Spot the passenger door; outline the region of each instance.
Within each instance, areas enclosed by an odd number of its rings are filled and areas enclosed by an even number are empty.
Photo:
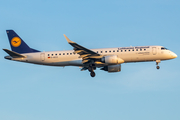
[[[155,55],[157,54],[157,48],[156,47],[152,47],[152,54]]]

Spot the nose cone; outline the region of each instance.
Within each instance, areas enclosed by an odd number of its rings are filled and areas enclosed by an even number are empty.
[[[172,53],[172,58],[177,58],[177,55],[174,53]]]

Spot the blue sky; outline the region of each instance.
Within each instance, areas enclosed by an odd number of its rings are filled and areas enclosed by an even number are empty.
[[[180,80],[179,57],[173,60],[165,61],[160,63],[161,70],[156,70],[155,62],[122,64],[122,71],[117,73],[108,73],[104,71],[96,70],[96,78],[91,78],[88,71],[81,72],[78,67],[53,67],[28,64],[5,60],[3,57],[7,55],[2,49],[0,52],[0,64],[1,68],[0,73],[0,119],[3,120],[92,120],[145,120],[173,120],[179,120],[180,102]],[[10,0],[0,1],[0,38],[1,42],[0,47],[1,49],[5,48],[10,49],[10,47],[5,30],[10,29],[15,30],[30,47],[43,51],[70,50],[72,49],[63,36],[64,33],[72,40],[88,48],[124,47],[125,46],[161,45],[168,48],[179,56],[180,52],[179,44],[180,32],[180,2],[176,0],[125,0],[120,1],[118,0],[97,0],[85,1],[79,0],[75,1],[69,0],[64,1],[58,0],[18,0],[14,1]]]

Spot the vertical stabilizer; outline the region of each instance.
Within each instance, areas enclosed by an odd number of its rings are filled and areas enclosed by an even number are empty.
[[[19,53],[29,53],[36,52],[40,52],[40,51],[30,48],[17,34],[12,30],[6,30],[9,40],[9,41],[12,51]]]

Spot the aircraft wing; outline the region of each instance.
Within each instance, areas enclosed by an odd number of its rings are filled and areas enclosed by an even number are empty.
[[[76,53],[80,55],[80,57],[84,60],[81,62],[85,63],[87,63],[90,62],[93,58],[93,60],[102,58],[103,56],[102,55],[95,52],[80,45],[72,41],[64,34],[64,36],[69,44],[74,47],[75,54]]]

